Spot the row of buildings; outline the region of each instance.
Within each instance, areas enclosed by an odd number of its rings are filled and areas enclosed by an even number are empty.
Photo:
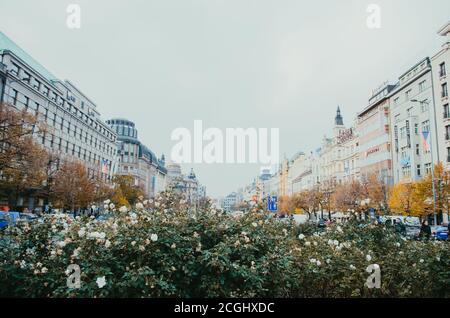
[[[329,188],[353,179],[362,179],[375,172],[386,183],[391,185],[401,182],[412,182],[420,179],[430,173],[434,164],[441,162],[450,169],[450,115],[448,91],[450,64],[450,22],[437,32],[445,40],[440,51],[433,56],[422,59],[401,75],[395,83],[385,83],[373,91],[366,106],[359,112],[350,126],[346,127],[339,107],[337,108],[332,137],[324,137],[321,147],[311,152],[299,152],[290,160],[284,159],[277,170],[268,176],[268,172],[264,171],[249,185],[237,191],[231,198],[237,197],[236,201],[242,200],[259,199],[269,195],[285,196],[307,190],[317,186]]]
[[[157,193],[163,190],[174,180],[188,184],[190,189],[200,189],[199,195],[203,195],[205,191],[200,185],[196,177],[192,177],[193,172],[187,176],[180,173],[171,178],[165,163],[164,154],[159,159],[153,151],[142,143],[138,138],[138,131],[132,121],[121,118],[116,118],[105,121],[102,120],[96,103],[86,95],[68,80],[63,81],[56,77],[10,39],[4,33],[0,32],[0,101],[12,105],[19,110],[25,110],[35,115],[48,126],[48,131],[43,134],[35,134],[36,140],[51,153],[57,157],[63,159],[67,158],[79,160],[86,165],[90,176],[99,176],[105,181],[111,181],[114,175],[130,175],[134,177],[135,185],[143,188],[148,197],[152,197]],[[31,193],[25,196],[20,197],[16,205],[20,207],[26,207],[31,210],[37,207],[42,207],[48,203],[41,198],[37,198]]]

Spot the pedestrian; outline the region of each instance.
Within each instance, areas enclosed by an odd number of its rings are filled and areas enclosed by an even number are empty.
[[[430,239],[431,235],[431,227],[429,225],[427,220],[424,220],[422,223],[419,235],[419,238],[424,238],[428,240]]]

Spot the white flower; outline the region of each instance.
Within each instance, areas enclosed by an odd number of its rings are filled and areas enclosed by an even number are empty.
[[[111,242],[108,240],[106,240],[105,245],[106,248],[109,248],[111,246]]]
[[[143,203],[145,205],[149,204],[148,203],[148,200],[144,200]]]
[[[42,267],[41,272],[44,274],[48,272],[48,269],[46,267]]]
[[[420,259],[419,262],[422,263],[424,262],[424,259]]]
[[[138,202],[137,204],[136,202],[136,208],[137,210],[141,210],[145,207],[144,206],[142,203]]]
[[[158,235],[156,234],[151,234],[150,239],[154,242],[156,242],[158,239]]]
[[[137,214],[133,212],[133,213],[130,214],[130,216],[132,219],[136,219],[137,218]]]
[[[255,221],[254,223],[253,221],[252,226],[256,228],[258,225]]]
[[[355,270],[357,268],[352,264],[351,263],[350,268],[351,270]]]
[[[131,244],[133,246],[135,246],[136,242],[137,241],[132,241]]]
[[[140,251],[145,251],[145,247],[142,245],[140,245],[139,248]]]
[[[155,207],[159,207],[160,205],[160,203],[159,202],[155,202]]]
[[[194,238],[198,238],[199,236],[200,235],[196,232],[194,232],[193,236]]]
[[[328,264],[330,264],[331,260],[329,259],[327,259],[326,262]]]
[[[313,243],[314,246],[317,246],[318,244],[315,240]]]
[[[109,204],[111,202],[110,199],[108,199],[104,201],[104,204]]]
[[[73,259],[74,258],[78,257],[79,253],[81,250],[81,248],[79,247],[75,249],[72,255]]]
[[[119,212],[124,213],[126,213],[128,210],[126,206],[122,206],[119,208]]]
[[[370,262],[372,258],[371,255],[366,255],[366,259],[369,263]]]
[[[321,263],[318,259],[316,263],[318,265],[316,266],[321,266]]]
[[[23,259],[20,263],[20,268],[23,269],[26,267],[26,263]]]
[[[109,205],[107,204],[106,204],[103,206],[105,210],[108,210],[109,209]]]
[[[81,228],[78,232],[79,237],[83,237],[85,234],[85,228]]]
[[[98,277],[96,280],[97,285],[99,288],[103,288],[106,284],[106,281],[105,276],[101,276],[103,277]]]
[[[305,235],[301,234],[299,234],[298,238],[299,240],[303,240],[305,237]]]
[[[334,240],[333,243],[336,247],[337,246],[339,245],[339,241],[338,240]]]
[[[59,241],[57,244],[58,246],[62,248],[66,246],[66,242],[64,241]]]
[[[316,263],[317,260],[315,258],[311,258],[310,261],[312,263]]]
[[[201,251],[202,246],[200,242],[196,248],[196,252],[201,252]]]
[[[397,242],[395,245],[398,247],[400,247],[400,243]]]
[[[109,206],[110,209],[114,209],[115,207],[116,206],[112,203],[110,203]]]
[[[171,246],[172,249],[175,249],[176,248],[176,244],[174,242]]]
[[[309,246],[312,244],[308,241],[306,241],[305,244],[305,246]]]
[[[341,227],[341,226],[338,225],[337,227],[337,231],[341,233],[343,232],[343,231]]]

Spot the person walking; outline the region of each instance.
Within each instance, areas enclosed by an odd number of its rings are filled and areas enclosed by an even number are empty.
[[[429,225],[427,220],[424,220],[422,223],[419,235],[419,238],[424,238],[428,240],[430,239],[431,235],[431,227]]]

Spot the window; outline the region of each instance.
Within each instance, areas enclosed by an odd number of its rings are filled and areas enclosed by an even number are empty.
[[[42,94],[48,97],[49,93],[49,88],[48,87],[44,85],[43,89]]]
[[[426,80],[425,80],[419,83],[419,92],[423,92],[425,90],[426,86]]]
[[[412,113],[412,108],[413,107],[407,109],[407,116],[410,117]]]
[[[420,155],[420,151],[419,144],[416,144],[416,155]]]
[[[408,101],[410,99],[411,91],[412,90],[409,90],[405,92],[405,99]]]
[[[33,79],[32,86],[39,91],[40,91],[41,83],[37,80],[34,78]]]
[[[440,69],[439,72],[439,76],[441,77],[446,76],[446,67],[445,62],[444,62],[440,64],[439,69]]]
[[[16,105],[17,101],[18,91],[14,89],[12,89],[10,95],[12,102],[13,105]]]
[[[446,104],[445,106],[444,104],[444,113],[443,115],[444,119],[450,118],[449,105],[450,104]]]
[[[445,136],[446,140],[450,140],[450,125],[449,125],[445,127]]]
[[[429,120],[422,122],[422,132],[429,132],[430,130],[430,124]]]
[[[398,105],[399,103],[399,97],[398,97],[394,99],[394,105]]]
[[[400,116],[398,113],[395,117],[395,123],[399,122],[400,120]]]
[[[14,63],[12,63],[11,71],[10,72],[16,75],[17,76],[18,76],[20,68],[19,67],[19,66]]]
[[[417,176],[420,176],[421,174],[421,166],[419,163],[417,166]]]
[[[448,148],[447,149],[447,162],[449,162],[450,164],[450,147]]]
[[[405,139],[406,137],[406,127],[401,127],[400,130],[400,137],[401,139]]]
[[[31,79],[31,75],[28,72],[24,71],[23,72],[22,80],[29,83]]]
[[[442,87],[442,92],[441,94],[442,98],[447,97],[448,97],[448,90],[447,83],[443,83],[441,87]]]
[[[411,167],[409,166],[406,166],[402,167],[402,173],[403,177],[410,177],[411,175]]]
[[[51,99],[52,100],[56,102],[57,101],[57,97],[58,97],[56,93],[54,91],[51,96],[52,96]]]
[[[431,173],[431,163],[427,163],[426,165],[425,163],[425,174],[427,175]]]
[[[425,101],[420,102],[421,107],[421,111],[423,112],[427,112],[428,110],[429,103],[428,100],[423,100]]]
[[[418,135],[419,133],[419,128],[417,123],[415,123],[414,128],[415,134]]]

